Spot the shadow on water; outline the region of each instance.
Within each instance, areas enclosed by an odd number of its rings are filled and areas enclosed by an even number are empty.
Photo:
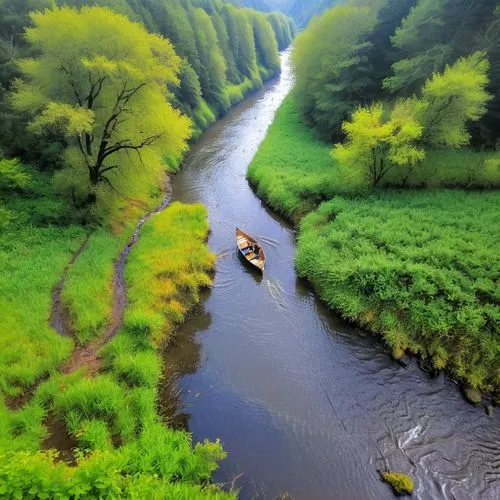
[[[240,498],[274,498],[285,490],[295,499],[393,499],[389,486],[382,484],[376,471],[386,467],[414,475],[416,499],[500,499],[500,411],[489,417],[464,401],[456,385],[442,375],[432,378],[421,370],[412,358],[401,364],[392,360],[380,339],[344,322],[315,297],[309,285],[294,274],[295,231],[256,197],[245,179],[246,170],[277,110],[293,83],[288,56],[284,53],[281,79],[262,88],[207,131],[192,149],[173,183],[173,198],[187,203],[202,202],[208,207],[211,230],[209,245],[218,256],[214,285],[198,309],[179,330],[172,345],[164,352],[165,375],[160,397],[164,419],[177,427],[188,428],[195,440],[221,438],[228,455],[214,479],[229,484],[236,475],[244,474],[236,485],[241,488]],[[234,243],[234,227],[242,227],[264,243],[267,255],[266,272],[259,278],[240,259]]]

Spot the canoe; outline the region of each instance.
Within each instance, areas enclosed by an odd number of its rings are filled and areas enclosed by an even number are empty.
[[[236,227],[236,240],[239,251],[246,261],[264,273],[264,270],[266,259],[265,253],[262,247],[255,238],[248,234]]]

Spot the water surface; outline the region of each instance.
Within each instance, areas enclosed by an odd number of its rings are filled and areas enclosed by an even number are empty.
[[[201,202],[207,205],[212,233],[208,242],[218,257],[214,286],[193,316],[183,326],[165,357],[165,384],[160,392],[164,411],[176,425],[189,428],[196,441],[220,438],[229,455],[214,478],[229,485],[234,477],[243,474],[236,482],[241,498],[274,498],[285,491],[295,499],[393,499],[389,487],[380,481],[376,470],[385,468],[412,473],[416,486],[415,499],[500,498],[500,410],[489,418],[482,409],[473,408],[463,400],[457,386],[443,376],[432,379],[411,362],[405,367],[391,359],[382,345],[369,334],[349,326],[317,300],[306,283],[297,279],[294,269],[295,233],[289,225],[265,208],[246,182],[244,174],[279,106],[293,84],[288,53],[283,54],[283,74],[235,108],[228,116],[209,129],[193,148],[173,185],[173,199],[185,202]],[[243,265],[236,251],[234,231],[237,225],[265,243],[268,260],[263,278]]]

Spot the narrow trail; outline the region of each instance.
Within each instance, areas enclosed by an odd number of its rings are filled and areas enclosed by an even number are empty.
[[[127,304],[125,276],[124,274],[126,262],[131,249],[138,240],[140,232],[146,221],[154,215],[162,211],[171,203],[171,185],[168,179],[165,188],[165,195],[161,203],[155,208],[143,216],[137,223],[131,236],[114,264],[113,283],[113,300],[111,320],[102,335],[85,346],[76,346],[71,356],[61,367],[62,373],[68,374],[80,369],[84,368],[88,376],[92,376],[100,370],[100,362],[98,354],[99,350],[114,337],[123,323],[124,312]],[[63,276],[54,290],[52,312],[50,320],[50,325],[63,336],[74,338],[68,312],[61,300],[61,292],[64,285],[66,276],[76,259],[86,247],[87,239],[65,269]]]
[[[99,350],[114,337],[123,323],[124,312],[127,304],[126,295],[126,286],[124,272],[127,259],[132,248],[137,241],[141,230],[147,220],[156,214],[164,210],[171,202],[171,186],[168,178],[165,187],[165,195],[161,203],[155,208],[143,216],[137,223],[131,236],[122,250],[114,265],[113,282],[113,300],[111,320],[102,335],[85,346],[76,346],[70,358],[60,366],[60,371],[64,374],[69,374],[84,367],[87,376],[93,376],[98,372],[101,366],[98,354]],[[72,330],[70,313],[63,303],[61,295],[68,274],[73,264],[87,247],[90,235],[88,235],[66,265],[60,279],[53,290],[51,312],[48,323],[61,335],[76,340]],[[10,411],[17,411],[28,403],[42,382],[49,378],[46,373],[21,394],[13,397],[7,397],[3,400]]]

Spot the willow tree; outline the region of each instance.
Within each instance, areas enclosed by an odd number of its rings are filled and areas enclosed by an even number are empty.
[[[169,101],[171,97],[167,85],[178,85],[178,73],[181,63],[170,42],[158,36],[149,34],[142,25],[130,22],[127,18],[103,7],[83,7],[80,11],[68,6],[31,14],[33,27],[26,30],[26,37],[38,56],[19,62],[25,79],[16,81],[12,97],[14,108],[32,114],[30,129],[39,134],[56,131],[66,137],[69,145],[66,151],[67,168],[63,174],[76,202],[86,205],[93,204],[99,196],[110,195],[118,191],[125,196],[138,193],[138,187],[142,187],[144,193],[151,189],[151,181],[158,181],[163,167],[161,159],[163,155],[178,156],[185,150],[190,131],[190,121],[173,108]]]

